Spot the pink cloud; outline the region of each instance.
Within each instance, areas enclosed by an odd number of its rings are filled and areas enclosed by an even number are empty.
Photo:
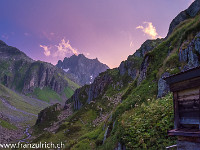
[[[155,39],[159,37],[155,27],[154,27],[152,22],[144,22],[144,24],[143,22],[144,26],[141,26],[141,25],[135,28],[137,29],[141,29],[145,34],[149,36],[153,39]]]
[[[43,47],[45,57],[46,56],[50,56],[51,54],[50,48],[47,47],[49,46],[41,45],[40,46],[42,49]]]

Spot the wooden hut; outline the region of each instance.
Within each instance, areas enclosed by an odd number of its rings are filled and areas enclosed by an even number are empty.
[[[178,136],[177,147],[181,150],[200,150],[200,67],[197,67],[175,75],[164,78],[168,85],[169,83],[170,91],[173,92],[174,115],[174,129],[169,131],[168,130],[168,135],[174,136]]]

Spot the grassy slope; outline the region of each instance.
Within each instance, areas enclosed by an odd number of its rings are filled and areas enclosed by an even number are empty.
[[[49,103],[50,102],[56,103],[56,102],[60,103],[64,103],[66,99],[69,99],[73,94],[75,90],[76,89],[80,87],[80,86],[69,79],[65,76],[62,77],[67,81],[69,86],[64,89],[63,93],[59,94],[54,91],[51,89],[47,87],[43,88],[44,89],[36,88],[35,88],[33,93],[29,94],[28,95],[44,101]],[[60,74],[57,75],[61,76]]]
[[[167,136],[167,130],[173,129],[173,116],[172,97],[170,94],[161,99],[156,99],[157,91],[157,83],[160,76],[163,72],[168,71],[173,74],[174,73],[180,72],[179,67],[183,67],[184,63],[180,63],[178,60],[178,51],[184,40],[191,40],[200,29],[200,14],[194,18],[185,21],[176,28],[170,37],[160,44],[151,52],[147,53],[145,57],[149,56],[150,62],[148,69],[147,78],[137,87],[137,81],[132,81],[132,83],[127,84],[119,91],[115,91],[112,86],[109,86],[105,92],[107,96],[112,97],[117,93],[122,93],[122,103],[115,107],[108,107],[109,100],[101,98],[97,99],[95,104],[88,104],[68,118],[64,124],[60,126],[60,130],[55,134],[50,134],[50,136],[44,136],[48,133],[39,138],[45,141],[65,141],[67,148],[76,150],[97,149],[107,150],[114,149],[119,141],[120,142],[125,145],[127,149],[162,149],[174,143],[175,139]],[[103,110],[108,116],[106,120],[95,127],[92,121],[100,114],[98,105],[103,108]],[[116,82],[122,80],[127,80],[126,75],[123,77],[119,77],[119,74],[115,70],[110,70],[110,72],[114,77]],[[102,143],[104,136],[105,130],[109,125],[108,136],[103,146]],[[170,55],[167,54],[171,51]]]
[[[14,110],[7,107],[3,104],[1,100],[0,101],[0,106],[1,114],[7,118],[9,118],[11,124],[17,124],[22,126],[27,124],[32,125],[34,124],[37,118],[37,115],[40,111],[41,110],[50,105],[41,101],[29,98],[18,94],[12,91],[1,84],[0,85],[0,98],[1,98],[7,101],[11,106],[15,107],[18,110]],[[4,123],[0,124],[4,127],[8,127],[8,128],[10,127],[4,124],[6,124],[5,120]],[[26,113],[34,114],[32,115],[26,114],[24,113],[23,112],[28,112]],[[22,112],[16,111],[19,110],[24,111]]]

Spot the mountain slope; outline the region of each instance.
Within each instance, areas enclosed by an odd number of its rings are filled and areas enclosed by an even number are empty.
[[[200,5],[199,0],[196,0],[189,8],[193,7],[191,11],[195,9],[195,15],[180,21],[168,36],[164,39],[148,41],[134,54],[128,57],[126,61],[122,62],[119,68],[107,70],[98,76],[91,85],[86,85],[76,90],[74,94],[66,103],[64,111],[73,109],[74,113],[69,117],[63,120],[62,124],[57,127],[53,132],[43,132],[33,141],[38,142],[39,140],[60,142],[58,139],[66,141],[66,149],[78,150],[85,149],[98,149],[102,150],[121,149],[126,149],[130,150],[135,149],[165,149],[165,147],[175,143],[176,139],[172,137],[167,137],[167,131],[173,128],[173,115],[172,96],[169,92],[169,88],[161,77],[177,73],[198,66],[200,63],[200,17],[199,11]],[[63,111],[59,110],[60,114]]]
[[[86,58],[83,54],[79,54],[78,56],[74,55],[69,58],[65,57],[63,61],[59,60],[56,66],[64,70],[67,74],[71,75],[78,84],[83,85],[87,84],[91,84],[94,80],[99,74],[100,73],[105,71],[110,68],[107,65],[103,64],[97,59],[90,59]]]
[[[189,7],[189,8],[179,13],[173,20],[170,25],[169,30],[167,36],[168,37],[179,24],[184,21],[190,18],[191,18],[195,17],[198,13],[200,9],[200,2],[199,0],[195,0]]]
[[[74,91],[76,88],[80,87],[79,86],[69,79],[65,73],[60,69],[59,69],[51,64],[44,62],[39,61],[35,61],[30,58],[27,56],[22,52],[16,48],[6,45],[4,42],[0,41],[0,80],[2,84],[8,87],[24,94],[28,94],[35,95],[38,97],[36,98],[41,98],[39,95],[43,95],[47,91],[52,94],[48,94],[46,98],[42,98],[44,100],[53,100],[62,101],[62,99],[66,99],[70,97],[71,96],[70,94],[67,98],[66,95],[67,87],[70,91]]]
[[[4,143],[8,143],[12,141],[12,142],[18,139],[18,140],[24,136],[24,131],[28,126],[32,126],[35,122],[37,118],[37,114],[40,113],[38,112],[48,106],[49,104],[39,100],[30,98],[22,95],[20,95],[0,84],[0,128],[1,134],[0,138],[1,144]]]

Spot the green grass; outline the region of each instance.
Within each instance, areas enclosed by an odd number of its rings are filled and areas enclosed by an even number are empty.
[[[69,87],[68,87],[64,89],[64,92],[67,98],[69,99],[74,93],[74,91]]]
[[[48,102],[53,101],[62,101],[61,97],[54,91],[49,88],[45,88],[41,89],[39,88],[35,88],[34,92],[32,93],[37,96],[38,99]]]
[[[135,107],[135,108],[123,113],[123,114],[118,121],[119,122],[118,127],[119,129],[120,127],[120,136],[123,144],[124,143],[125,144],[127,149],[163,149],[167,146],[171,145],[175,143],[175,138],[169,137],[168,138],[167,132],[168,130],[173,129],[173,104],[172,95],[169,95],[161,99],[156,99],[150,100],[146,103],[142,103],[141,105]]]
[[[4,98],[7,101],[13,106],[26,112],[33,113],[31,114],[36,114],[36,116],[38,112],[43,108],[49,105],[43,103],[37,102],[35,102],[35,100],[24,96],[24,97],[18,94],[4,86],[5,85],[0,84],[0,97]]]
[[[42,115],[45,115],[42,117],[44,117],[42,121],[43,122],[41,122],[36,125],[35,124],[35,128],[36,130],[34,131],[40,132],[45,128],[46,128],[52,125],[52,123],[57,121],[58,119],[59,113],[60,115],[60,110],[56,110],[57,105],[55,104],[56,105],[52,105],[48,107],[41,111],[41,113],[44,112],[46,113]]]
[[[16,130],[17,128],[15,125],[11,124],[8,122],[4,120],[0,119],[0,126],[3,126],[1,127],[6,128],[10,130]]]
[[[70,88],[75,91],[76,89],[80,87],[79,85],[72,81],[68,78],[65,76],[63,76],[64,78],[68,83]],[[57,74],[60,76],[61,76],[61,74]]]
[[[0,98],[2,98],[6,101],[11,105],[16,108],[22,111],[36,115],[43,109],[48,106],[48,104],[41,101],[37,101],[28,97],[20,95],[11,90],[4,86],[5,85],[0,84]],[[12,122],[12,120],[10,120],[13,125],[15,125],[17,124],[21,126],[27,126],[27,124],[32,125],[34,125],[37,118],[37,116],[30,115],[19,112],[15,110],[13,110],[7,107],[3,104],[1,100],[0,101],[0,109],[3,114],[6,114],[13,117],[14,118],[19,118],[20,121],[16,123],[17,122]]]

